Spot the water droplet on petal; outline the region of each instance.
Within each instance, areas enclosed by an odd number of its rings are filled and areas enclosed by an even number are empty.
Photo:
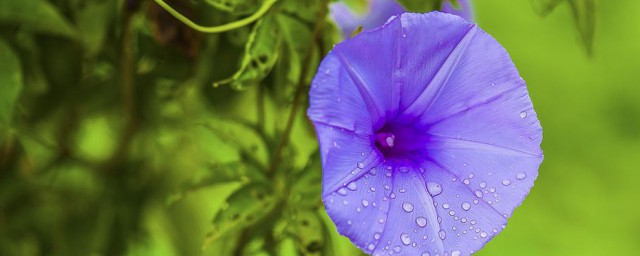
[[[359,166],[357,167],[361,169],[364,168],[364,163],[360,162],[360,164],[359,162],[357,166]]]
[[[357,188],[356,184],[353,182],[352,182],[348,184],[347,187],[349,190],[355,191]]]
[[[411,242],[411,240],[408,234],[404,233],[402,233],[401,236],[401,240],[404,245],[409,245]]]
[[[446,203],[441,206],[445,209],[449,209],[450,205],[449,207],[449,204]]]
[[[406,189],[402,188],[398,191],[401,193],[405,193],[406,191]]]
[[[368,245],[368,249],[370,250],[374,250],[375,249],[375,245],[372,243]]]
[[[442,228],[438,233],[438,234],[440,238],[440,239],[444,240],[446,237],[446,233]]]
[[[427,182],[427,189],[428,191],[432,196],[436,196],[442,193],[442,188],[440,185],[440,184],[433,182]]]
[[[380,223],[381,224],[385,222],[386,221],[382,218],[380,218],[379,220],[378,218],[378,223]]]
[[[403,210],[408,213],[413,211],[414,209],[414,208],[413,204],[406,202],[405,201],[402,205]]]
[[[482,191],[478,190],[475,190],[474,194],[475,192],[475,194],[478,198],[482,198],[483,196],[483,195]]]
[[[429,252],[423,252],[421,256],[431,256]]]
[[[480,235],[482,238],[485,238],[489,235],[485,232],[481,232]]]
[[[366,200],[362,200],[362,204],[364,207],[368,207],[369,205],[369,201],[365,199]]]
[[[520,172],[516,174],[516,177],[518,180],[522,180],[526,178],[526,173],[522,172]]]
[[[379,233],[375,233],[374,235],[374,239],[378,240],[380,238],[380,234]]]
[[[506,186],[510,185],[511,183],[511,181],[507,179],[506,179],[502,181],[502,184]]]
[[[469,210],[471,206],[470,203],[466,202],[463,202],[461,206],[463,210],[467,211]]]
[[[451,252],[451,256],[461,256],[461,252],[457,250],[455,250]]]
[[[400,246],[396,246],[392,249],[397,253],[401,252],[402,248]]]
[[[526,118],[527,114],[527,112],[525,111],[521,111],[523,112],[519,112],[521,113],[519,114],[521,118]]]
[[[417,217],[416,220],[416,224],[420,227],[425,227],[427,224],[427,219],[423,217]]]
[[[455,215],[455,211],[451,210],[450,212],[449,210],[449,215],[451,216]]]
[[[347,190],[343,188],[341,188],[337,191],[338,193],[339,194],[343,196],[347,195]]]
[[[487,184],[485,181],[483,181],[479,183],[480,188],[486,188]]]

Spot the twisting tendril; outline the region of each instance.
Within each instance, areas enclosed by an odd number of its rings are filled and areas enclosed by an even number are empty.
[[[173,16],[191,28],[198,31],[206,33],[218,33],[227,31],[235,29],[246,25],[258,19],[264,15],[277,0],[265,0],[262,5],[255,13],[250,16],[240,20],[221,25],[208,27],[197,24],[174,9],[169,5],[162,0],[154,0],[156,3],[168,12]]]

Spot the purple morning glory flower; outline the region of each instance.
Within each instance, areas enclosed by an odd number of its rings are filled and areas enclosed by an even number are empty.
[[[406,13],[394,18],[378,29],[362,33],[337,45],[323,60],[311,86],[308,116],[314,124],[320,145],[323,169],[323,200],[327,211],[339,231],[365,252],[375,255],[465,255],[475,252],[504,228],[515,207],[519,205],[532,187],[543,156],[540,147],[542,131],[528,94],[526,86],[504,48],[482,29],[457,16],[438,12],[424,14]]]
[[[338,2],[330,4],[330,16],[336,23],[341,30],[344,38],[349,38],[351,34],[358,26],[362,26],[364,31],[379,27],[385,23],[390,17],[401,14],[406,11],[396,0],[368,0],[368,7],[366,11],[362,13],[356,13],[343,2]],[[444,1],[441,10],[447,13],[451,13],[462,17],[469,21],[472,20],[472,9],[469,0],[458,0],[460,8],[458,9],[453,6],[450,1]],[[424,5],[428,4],[426,0]]]

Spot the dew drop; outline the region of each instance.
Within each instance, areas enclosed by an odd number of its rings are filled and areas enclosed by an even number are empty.
[[[362,204],[364,207],[368,207],[369,205],[369,201],[365,199],[366,200],[362,200]]]
[[[401,193],[405,193],[406,191],[406,189],[402,188],[398,191]]]
[[[502,184],[506,186],[510,185],[511,183],[511,181],[507,179],[506,179],[502,181]]]
[[[466,202],[463,202],[461,206],[463,210],[467,211],[469,210],[471,206],[470,203]]]
[[[466,223],[467,221],[467,219],[466,218],[462,218],[461,221],[462,223]]]
[[[378,218],[378,223],[380,223],[381,224],[385,222],[386,221],[382,218],[380,218],[379,220]]]
[[[416,220],[416,224],[420,227],[425,227],[427,224],[427,219],[423,217],[417,217]]]
[[[520,172],[516,174],[516,177],[518,180],[522,180],[526,178],[526,173],[522,172]]]
[[[522,118],[526,118],[527,116],[527,112],[525,111],[521,111],[523,112],[520,112],[519,116]]]
[[[388,185],[384,185],[384,189],[386,190],[390,190],[390,186]]]
[[[392,249],[397,253],[401,252],[402,248],[400,246],[396,246]]]
[[[475,190],[474,194],[475,192],[475,194],[478,198],[482,198],[483,196],[483,195],[482,191],[478,190]]]
[[[357,164],[358,168],[362,169],[363,167],[364,169],[364,163],[361,162]]]
[[[438,233],[438,234],[440,238],[440,239],[444,240],[446,237],[446,233],[442,228]]]
[[[372,242],[371,244],[368,245],[368,249],[370,250],[374,250],[375,246]]]
[[[449,204],[446,203],[441,206],[445,209],[449,209],[450,208]]]
[[[485,232],[481,232],[480,235],[482,238],[485,238],[489,235]]]
[[[468,176],[469,179],[473,179],[474,178],[474,174],[472,173],[471,172]]]
[[[442,188],[440,185],[440,184],[433,182],[427,182],[427,189],[428,191],[432,196],[436,196],[442,193]]]
[[[483,181],[479,183],[480,188],[486,188],[487,184],[485,181]]]
[[[402,233],[401,236],[401,240],[404,245],[409,245],[411,242],[411,240],[408,234],[404,233]]]
[[[461,256],[461,252],[457,250],[455,250],[451,252],[451,256]]]
[[[380,234],[379,233],[375,233],[374,235],[374,239],[377,240],[380,238]]]
[[[357,187],[355,183],[353,182],[352,182],[348,184],[347,187],[349,190],[354,191],[358,188]]]
[[[377,173],[375,169],[372,168],[369,173],[371,174],[369,175],[376,176]]]
[[[463,182],[465,185],[469,185],[470,183],[471,182],[467,179],[464,179]]]
[[[391,199],[395,199],[396,198],[396,194],[395,193],[391,193],[390,196]]]
[[[405,201],[402,205],[403,210],[408,213],[413,211],[414,209],[414,208],[413,204],[406,202]]]
[[[455,211],[451,210],[450,212],[449,210],[449,215],[451,216],[455,215]]]
[[[370,187],[370,191],[373,192],[377,191],[376,190],[374,187]]]
[[[343,196],[346,196],[347,194],[347,190],[343,188],[341,188],[337,191],[338,193],[339,194]]]
[[[424,252],[420,255],[423,256],[431,256],[429,252]]]

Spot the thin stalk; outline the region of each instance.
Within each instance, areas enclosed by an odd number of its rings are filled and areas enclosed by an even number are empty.
[[[283,131],[280,142],[276,149],[268,175],[272,176],[275,172],[280,162],[283,149],[288,144],[290,135],[300,103],[302,99],[303,92],[305,91],[305,81],[309,71],[314,49],[321,33],[327,11],[328,4],[327,0],[322,0],[322,8],[315,26],[311,42],[308,47],[305,55],[304,62],[296,88],[293,101],[284,131]]]
[[[162,0],[154,0],[156,3],[168,12],[177,19],[193,29],[205,33],[218,33],[227,31],[231,30],[247,25],[263,16],[277,0],[268,0],[264,1],[261,7],[253,14],[243,19],[232,22],[226,24],[215,26],[204,26],[197,24],[171,7],[170,5],[166,3]]]

